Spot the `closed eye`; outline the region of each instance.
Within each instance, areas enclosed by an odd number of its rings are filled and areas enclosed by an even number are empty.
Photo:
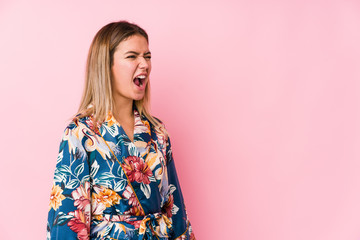
[[[136,58],[136,56],[134,55],[129,55],[131,56],[127,56],[127,58]]]

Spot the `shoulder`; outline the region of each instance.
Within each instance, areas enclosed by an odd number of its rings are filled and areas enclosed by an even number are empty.
[[[164,121],[159,118],[155,116],[151,116],[158,122],[159,126],[160,127],[164,129],[165,129],[166,134],[167,132],[166,125]]]
[[[160,139],[163,139],[163,142],[167,147],[170,143],[170,135],[168,131],[164,122],[160,119],[158,117],[152,116],[158,123],[158,126],[155,126],[155,129]]]
[[[152,117],[158,121],[160,123],[164,125],[163,121],[158,118],[159,117],[153,116]]]
[[[93,126],[91,116],[81,117],[78,116],[78,115],[68,122],[64,130],[63,136],[63,140],[67,140],[78,141],[82,142],[83,139],[88,135],[94,135],[94,131],[92,127]]]
[[[167,134],[167,131],[166,126],[164,122],[165,121],[163,121],[157,117],[156,116],[152,116],[154,120],[156,120],[158,124],[158,127],[161,128],[160,130],[164,129],[166,134]]]
[[[81,117],[81,118],[77,116],[73,117],[71,120],[67,121],[64,131],[65,130],[76,131],[74,130],[79,129],[85,127],[89,127],[89,117]]]

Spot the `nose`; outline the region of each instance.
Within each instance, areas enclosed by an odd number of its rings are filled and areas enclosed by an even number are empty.
[[[149,67],[149,63],[147,59],[143,57],[140,57],[139,64],[139,68],[144,69],[148,69]]]

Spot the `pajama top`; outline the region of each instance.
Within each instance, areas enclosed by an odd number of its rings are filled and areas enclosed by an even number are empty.
[[[97,126],[96,130],[92,130],[93,125],[92,116],[74,119],[66,128],[63,134],[58,156],[50,198],[47,228],[47,239],[81,239],[146,239],[150,240],[181,239],[195,239],[186,211],[176,171],[172,153],[170,139],[157,131],[151,123],[134,108],[134,114],[135,122],[133,143],[111,113],[109,112],[105,121]]]

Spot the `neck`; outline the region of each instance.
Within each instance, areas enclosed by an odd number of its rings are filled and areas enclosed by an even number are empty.
[[[121,120],[123,120],[128,119],[133,117],[133,101],[132,99],[116,98],[118,99],[114,98],[115,102],[113,113],[116,119]]]

